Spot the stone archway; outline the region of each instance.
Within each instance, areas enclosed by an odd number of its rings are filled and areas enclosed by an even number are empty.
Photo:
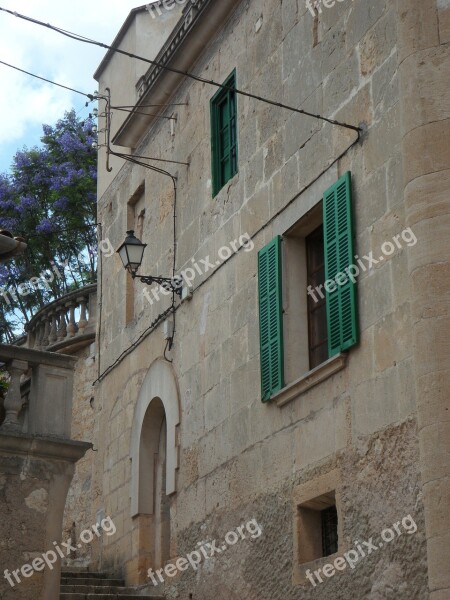
[[[178,387],[171,366],[166,361],[158,360],[150,367],[140,390],[134,413],[131,443],[131,516],[133,520],[133,537],[136,543],[133,544],[132,568],[130,574],[133,583],[140,584],[147,582],[147,569],[161,568],[170,557],[170,496],[176,492],[176,471],[178,467],[177,429],[180,419]]]

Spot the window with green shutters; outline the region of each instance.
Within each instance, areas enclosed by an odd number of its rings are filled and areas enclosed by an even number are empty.
[[[215,196],[230,179],[237,173],[238,169],[237,126],[237,117],[236,94],[233,89],[223,89],[221,88],[211,100],[211,141],[212,163],[212,180],[213,196]],[[234,71],[222,85],[232,88],[236,88],[236,75]]]
[[[324,235],[325,263],[325,280],[334,280],[337,274],[345,273],[345,269],[354,263],[354,255],[351,194],[351,174],[348,172],[324,193],[323,200]],[[356,283],[347,278],[347,282],[342,285],[337,285],[334,291],[326,293],[327,320],[328,334],[328,353],[330,357],[358,343],[357,307],[356,302]]]
[[[272,395],[284,388],[283,349],[282,295],[281,252],[281,237],[279,235],[258,253],[259,314],[260,318],[260,340],[262,401],[268,401]]]
[[[354,263],[354,245],[353,240],[351,175],[349,171],[324,193],[322,207],[317,205],[314,214],[310,214],[290,230],[285,239],[287,255],[290,261],[294,255],[305,262],[306,269],[297,270],[299,281],[289,279],[287,303],[291,305],[293,297],[307,299],[306,288],[309,282],[313,288],[318,284],[325,294],[326,310],[317,312],[324,323],[315,323],[319,338],[329,346],[311,366],[311,354],[309,358],[309,369],[315,368],[320,361],[326,360],[358,343],[359,337],[358,327],[356,285],[345,273],[346,268]],[[261,379],[262,401],[268,401],[284,387],[284,361],[283,322],[286,317],[286,327],[295,327],[296,313],[289,312],[283,318],[281,236],[277,236],[258,253],[259,314]],[[323,243],[324,268],[320,273],[319,259],[308,262],[308,249],[311,256],[310,239],[312,235],[316,235],[318,243]],[[338,279],[343,285],[327,286],[334,291],[328,292],[319,279],[334,280],[341,272],[345,276]],[[311,326],[296,347],[301,353],[311,340]],[[307,357],[301,370],[295,377],[302,375],[308,368]],[[307,277],[316,265],[317,276],[311,280]],[[305,241],[303,252],[298,250],[300,237]],[[311,319],[311,311],[306,310],[302,318]],[[287,352],[294,351],[290,346],[293,342],[289,340]],[[323,242],[320,221],[323,216]],[[316,293],[315,298],[320,300],[320,293]],[[303,270],[306,278],[301,280]],[[301,299],[297,309],[301,310]],[[293,272],[287,268],[286,273]],[[289,378],[293,380],[293,372]]]

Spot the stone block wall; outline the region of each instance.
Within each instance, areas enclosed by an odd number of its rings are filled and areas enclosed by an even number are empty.
[[[93,466],[95,459],[95,450],[90,450],[77,464],[73,479],[69,489],[66,503],[63,527],[64,539],[77,539],[82,531],[88,529],[97,523],[97,516],[93,510],[92,498],[100,493],[93,477]],[[95,403],[94,390],[92,384],[97,376],[97,364],[95,358],[95,343],[79,351],[74,355],[78,358],[74,371],[74,387],[72,407],[72,438],[93,443],[95,436]],[[97,540],[90,544],[84,544],[69,556],[64,562],[72,566],[84,566],[90,564]]]
[[[203,565],[198,573],[187,571],[166,582],[167,597],[277,599],[300,597],[313,598],[427,598],[425,537],[416,422],[416,382],[412,342],[411,291],[407,243],[358,277],[360,344],[350,350],[346,367],[281,407],[261,403],[257,295],[257,252],[277,234],[284,234],[321,199],[324,190],[348,170],[352,172],[357,255],[380,255],[380,247],[407,228],[404,198],[405,155],[402,141],[403,103],[399,79],[399,27],[403,26],[396,2],[382,0],[342,1],[313,17],[302,0],[250,0],[240,4],[192,68],[196,74],[222,82],[236,67],[237,87],[362,127],[364,134],[355,146],[355,132],[246,98],[238,97],[239,173],[212,199],[211,187],[209,101],[216,88],[186,80],[170,101],[189,103],[178,108],[173,137],[169,125],[159,120],[144,138],[137,154],[190,162],[189,167],[167,167],[177,178],[177,223],[176,264],[178,272],[203,258],[217,259],[219,250],[246,232],[252,237],[254,251],[240,251],[221,267],[195,278],[193,299],[177,308],[175,343],[169,356],[178,382],[181,419],[178,433],[179,459],[176,494],[170,497],[171,557],[175,559],[195,549],[198,542],[220,537],[253,517],[264,528],[260,539],[237,546]],[[113,366],[96,388],[96,453],[93,478],[99,492],[91,495],[93,511],[102,510],[114,519],[118,533],[103,541],[97,558],[103,567],[125,575],[130,583],[144,583],[147,564],[139,555],[142,531],[130,514],[130,455],[133,414],[140,388],[151,363],[163,356],[165,344],[160,324],[153,331],[152,323],[170,304],[170,297],[150,304],[139,281],[133,282],[132,318],[127,320],[126,277],[117,255],[102,259],[102,332],[99,348],[100,373]],[[348,548],[357,540],[366,540],[410,514],[417,524],[417,533],[401,536],[362,561],[355,571],[340,573],[319,585],[293,583],[294,539],[293,488],[336,469],[340,471],[344,541]],[[130,202],[142,188],[145,211],[141,239],[149,244],[141,273],[171,275],[173,256],[173,187],[170,179],[125,162],[98,203],[104,236],[118,247],[128,227],[138,221]],[[415,251],[420,253],[421,239],[418,234]],[[115,363],[125,349],[129,353]],[[142,335],[139,345],[130,347]]]

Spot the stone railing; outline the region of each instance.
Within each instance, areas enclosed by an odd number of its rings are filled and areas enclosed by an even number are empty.
[[[97,284],[93,284],[69,293],[41,309],[30,321],[27,325],[27,340],[26,344],[28,348],[53,352],[62,351],[70,353],[89,344],[95,339],[96,321]]]
[[[77,358],[61,354],[38,351],[12,345],[0,344],[0,363],[2,380],[7,382],[7,391],[0,394],[0,433],[25,434],[43,436],[55,436],[61,438],[70,439],[71,427],[73,383],[73,372]]]

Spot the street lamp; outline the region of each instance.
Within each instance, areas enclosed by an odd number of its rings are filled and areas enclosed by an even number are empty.
[[[161,285],[166,289],[175,293],[181,298],[182,294],[182,280],[179,278],[166,278],[158,276],[148,276],[136,275],[142,263],[144,252],[147,245],[142,243],[139,239],[135,237],[133,230],[127,231],[125,240],[117,251],[122,261],[124,267],[131,275],[133,279],[138,278],[145,284],[150,285],[157,283]]]

